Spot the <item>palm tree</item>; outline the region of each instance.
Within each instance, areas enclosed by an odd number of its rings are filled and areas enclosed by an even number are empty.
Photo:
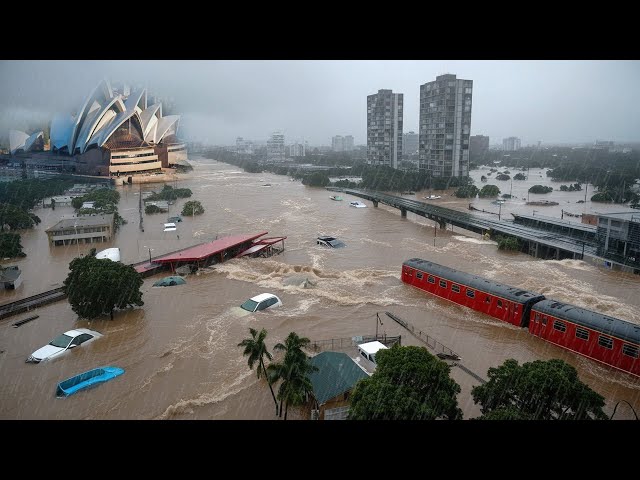
[[[243,355],[248,357],[248,365],[251,370],[255,363],[259,361],[259,365],[256,371],[258,379],[260,379],[263,371],[269,386],[274,402],[276,409],[276,416],[278,416],[278,404],[266,369],[264,364],[263,357],[265,357],[270,361],[272,357],[263,340],[266,338],[267,332],[263,327],[259,333],[256,329],[249,328],[252,337],[245,339],[237,345],[240,347],[244,347]]]
[[[281,381],[277,397],[280,401],[280,416],[282,416],[282,404],[285,403],[285,421],[287,418],[288,406],[298,406],[304,404],[309,393],[312,393],[312,385],[308,377],[308,373],[319,370],[315,366],[311,365],[307,356],[301,349],[310,344],[310,340],[305,337],[299,337],[295,332],[291,332],[287,337],[284,344],[279,343],[274,346],[274,350],[285,352],[284,358],[282,362],[269,365],[268,372],[269,378],[271,382]]]

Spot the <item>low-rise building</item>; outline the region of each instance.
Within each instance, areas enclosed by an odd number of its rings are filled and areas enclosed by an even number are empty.
[[[328,420],[346,419],[348,412],[350,401],[349,397],[352,389],[358,381],[364,378],[368,378],[368,374],[345,353],[327,351],[310,358],[310,363],[319,369],[308,375],[313,387],[311,403],[311,419]]]
[[[624,265],[632,267],[635,273],[640,272],[640,212],[621,212],[617,213],[598,214],[597,232],[596,239],[598,243],[598,255],[602,257],[616,261]]]
[[[5,268],[0,268],[0,284],[2,284],[5,289],[15,289],[19,287],[22,283],[22,272],[18,266],[9,266]]]
[[[80,243],[85,243],[104,242],[109,240],[113,237],[114,223],[114,214],[100,214],[98,215],[80,216],[62,219],[55,225],[45,230],[49,239],[49,243],[56,246]]]

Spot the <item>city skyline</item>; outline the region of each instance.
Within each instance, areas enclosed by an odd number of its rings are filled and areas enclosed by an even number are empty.
[[[384,88],[404,95],[404,131],[419,131],[419,87],[440,75],[449,73],[474,82],[472,135],[487,135],[494,145],[509,137],[519,137],[524,145],[568,143],[592,143],[596,140],[608,140],[620,143],[639,141],[640,113],[632,107],[640,101],[640,94],[635,87],[640,79],[640,61],[396,61],[296,60],[274,61],[4,61],[0,62],[0,81],[3,87],[0,94],[0,137],[4,141],[10,129],[24,130],[33,122],[49,122],[56,112],[77,110],[84,94],[103,78],[127,82],[133,87],[141,86],[172,103],[182,115],[181,134],[189,141],[233,145],[238,136],[257,141],[267,139],[273,131],[279,130],[288,138],[304,138],[311,145],[330,145],[333,135],[353,135],[356,146],[366,144],[366,97]]]

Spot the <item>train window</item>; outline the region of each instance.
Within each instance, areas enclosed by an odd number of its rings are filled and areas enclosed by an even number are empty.
[[[487,296],[485,298],[485,303],[488,304],[490,303],[490,298],[491,297]]]
[[[473,298],[475,297],[475,293],[474,290],[469,290],[469,288],[466,292],[466,294],[469,298]]]
[[[422,279],[423,278],[423,274],[421,272],[417,272],[416,274],[416,278],[418,279]]]
[[[497,302],[497,306],[498,308],[502,308],[503,304],[502,306],[502,300],[498,299]]]
[[[440,287],[445,288],[447,288],[447,282],[443,280],[440,280],[439,283]]]
[[[435,278],[432,276],[428,276],[428,282],[434,284],[435,282]]]
[[[603,347],[610,349],[614,348],[613,347],[613,339],[609,337],[607,337],[600,335],[598,340],[598,344]]]
[[[639,356],[639,348],[636,346],[631,345],[627,344],[623,344],[622,349],[622,353],[628,356],[635,357],[633,358],[638,358]]]
[[[451,288],[453,292],[458,293],[460,293],[460,286],[455,284],[452,284]]]
[[[547,318],[548,317],[544,316],[542,318],[542,325],[545,326],[547,325]]]
[[[566,330],[566,324],[563,322],[555,320],[553,324],[553,328],[559,331],[564,333]]]
[[[576,337],[581,339],[588,340],[589,338],[589,331],[585,329],[578,327],[576,327],[576,331],[575,335]]]

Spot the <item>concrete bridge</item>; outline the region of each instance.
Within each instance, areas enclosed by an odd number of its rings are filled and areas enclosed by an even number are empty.
[[[376,208],[381,203],[399,209],[402,217],[406,217],[408,212],[433,220],[444,230],[448,224],[482,235],[488,234],[492,238],[499,236],[508,236],[517,238],[523,242],[525,252],[537,258],[556,259],[572,258],[577,259],[583,259],[585,255],[596,257],[597,245],[594,238],[584,236],[583,226],[566,222],[567,227],[562,232],[546,230],[527,225],[515,223],[510,220],[489,220],[474,214],[401,197],[373,191],[331,187],[327,190],[339,191],[371,201]]]

